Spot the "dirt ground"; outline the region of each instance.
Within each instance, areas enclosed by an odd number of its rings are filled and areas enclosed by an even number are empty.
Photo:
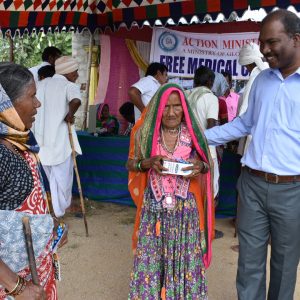
[[[131,237],[136,208],[126,206],[88,201],[87,219],[89,228],[89,238],[85,237],[84,219],[76,217],[74,213],[68,213],[64,219],[69,225],[68,244],[59,250],[62,274],[62,281],[58,283],[58,295],[60,300],[127,300],[129,281],[133,260],[131,249]],[[209,300],[232,300],[237,299],[235,285],[236,268],[238,253],[233,251],[230,247],[237,244],[237,240],[234,236],[234,229],[230,219],[217,219],[216,228],[224,232],[224,237],[213,242],[213,259],[212,264],[207,273],[209,294]],[[296,292],[294,299],[300,299],[300,281],[298,277]]]

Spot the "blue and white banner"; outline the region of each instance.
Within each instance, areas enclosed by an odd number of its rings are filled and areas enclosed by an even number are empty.
[[[202,65],[209,67],[214,71],[220,72],[225,71],[231,73],[234,79],[248,79],[248,74],[246,68],[239,65],[238,60],[239,51],[242,46],[251,42],[259,44],[258,38],[259,32],[228,33],[224,34],[200,33],[195,33],[176,31],[163,28],[154,28],[152,36],[150,62],[160,62],[164,64],[168,67],[168,75],[175,76],[193,78],[196,69]]]

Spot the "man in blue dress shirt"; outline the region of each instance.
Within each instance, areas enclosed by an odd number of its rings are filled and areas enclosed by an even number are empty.
[[[266,300],[266,265],[268,241],[271,236],[271,259],[270,282],[268,294],[268,300],[292,300],[294,292],[300,253],[300,19],[293,13],[286,10],[277,10],[266,16],[262,23],[259,39],[261,51],[271,67],[263,71],[258,75],[253,84],[250,92],[248,109],[244,114],[223,126],[210,129],[205,132],[210,145],[219,145],[251,134],[253,138],[241,161],[245,165],[238,182],[238,189],[240,197],[238,212],[238,232],[240,247],[237,278],[237,288],[239,300]]]

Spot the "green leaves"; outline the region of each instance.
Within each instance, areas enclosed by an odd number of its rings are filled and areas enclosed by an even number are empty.
[[[63,55],[72,55],[72,33],[67,32],[55,33],[47,33],[39,32],[41,33],[31,35],[25,34],[21,37],[17,35],[14,38],[14,62],[25,66],[29,68],[38,64],[42,61],[41,56],[44,49],[48,46],[54,46],[58,48],[62,51]],[[0,38],[0,62],[9,61],[9,53],[10,49],[9,42],[8,38],[2,37],[4,38]]]

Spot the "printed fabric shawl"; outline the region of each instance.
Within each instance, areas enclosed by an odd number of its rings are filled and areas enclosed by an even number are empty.
[[[33,135],[30,130],[26,130],[24,125],[20,117],[14,107],[10,99],[0,83],[0,137],[8,141],[22,151],[28,150],[36,154],[39,150],[39,147]]]
[[[130,159],[138,160],[148,158],[155,156],[157,152],[159,133],[164,108],[168,100],[169,96],[172,92],[178,92],[180,97],[184,113],[184,119],[192,139],[193,146],[196,150],[201,160],[209,164],[212,171],[212,163],[207,143],[199,123],[193,114],[192,110],[187,102],[183,91],[178,85],[169,83],[161,86],[152,99],[133,128],[131,134],[129,156]],[[214,230],[214,212],[211,174],[211,170],[206,174],[200,174],[198,177],[191,179],[189,191],[193,193],[196,199],[199,216],[200,230],[205,233],[206,247],[204,250],[203,256],[205,267],[208,268],[210,264],[212,252],[211,243]],[[140,217],[144,196],[144,192],[148,182],[149,172],[137,172],[129,171],[129,181],[128,186],[133,200],[137,207],[137,211],[132,242],[132,248],[136,250],[138,235],[138,230],[140,222]]]
[[[213,94],[211,90],[205,86],[199,86],[201,87],[196,87],[191,90],[187,92],[186,91],[186,95],[188,99],[188,101],[194,113],[196,110],[196,106],[199,99],[206,94]],[[197,117],[197,114],[194,115]]]
[[[40,148],[33,134],[30,130],[26,130],[24,125],[20,117],[14,107],[11,101],[6,92],[0,83],[0,138],[1,138],[9,142],[22,151],[29,151],[35,157],[39,170],[43,177],[42,179],[46,187],[50,185],[45,182],[48,178],[45,176],[44,171],[39,159],[38,154]]]

